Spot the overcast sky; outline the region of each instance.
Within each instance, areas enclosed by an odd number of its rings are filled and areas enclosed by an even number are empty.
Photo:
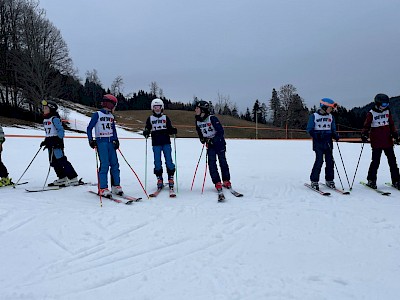
[[[272,0],[115,0],[111,1],[97,0],[40,0],[40,7],[46,10],[48,19],[60,30],[69,48],[70,55],[83,81],[86,71],[96,69],[105,89],[110,87],[113,80],[120,75],[124,81],[124,95],[141,90],[149,91],[149,84],[155,80],[162,89],[165,96],[175,101],[191,102],[194,96],[215,102],[218,94],[229,96],[232,103],[236,103],[242,113],[248,107],[252,107],[256,99],[267,103],[271,97],[272,89],[277,89],[286,84],[293,84],[309,108],[318,103],[320,98],[329,97],[346,107],[362,106],[372,101],[375,94],[383,92],[392,97],[400,95],[400,0],[328,0]]]

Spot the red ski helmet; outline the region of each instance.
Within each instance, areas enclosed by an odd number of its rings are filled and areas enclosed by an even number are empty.
[[[101,104],[102,106],[111,110],[115,108],[117,105],[118,101],[116,97],[110,94],[106,94],[105,96],[104,94]]]

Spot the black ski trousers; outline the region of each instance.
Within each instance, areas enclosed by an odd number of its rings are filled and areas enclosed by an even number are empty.
[[[393,184],[399,181],[400,177],[396,159],[393,146],[389,148],[373,148],[372,151],[372,160],[369,167],[367,179],[370,180],[376,181],[377,179],[377,173],[380,163],[382,152],[384,152],[387,158],[387,159],[389,166],[391,175],[391,179]]]

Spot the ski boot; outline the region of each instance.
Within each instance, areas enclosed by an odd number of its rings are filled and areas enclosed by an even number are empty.
[[[64,178],[60,178],[53,181],[52,183],[48,184],[48,186],[64,186],[68,185],[68,178],[66,177],[62,177]]]
[[[112,197],[112,195],[109,189],[107,188],[102,189],[100,188],[98,192],[98,195],[104,197],[108,198]]]
[[[231,187],[231,182],[229,180],[225,180],[224,182],[223,180],[223,187],[227,188],[228,189],[232,188]]]
[[[121,186],[112,186],[112,193],[119,196],[123,196],[124,193]]]
[[[399,181],[397,182],[392,183],[392,186],[397,189],[400,190],[400,182]]]
[[[377,187],[376,180],[368,180],[367,184],[366,185],[371,188],[373,189],[377,189]]]
[[[11,178],[7,177],[2,177],[0,180],[0,186],[5,186],[12,185],[13,183]]]
[[[319,185],[318,181],[311,181],[311,187],[314,189],[319,191]]]
[[[337,188],[335,186],[335,185],[334,181],[332,181],[326,180],[325,185],[330,188],[333,189]]]
[[[168,179],[169,188],[172,189],[174,189],[174,177],[173,176],[169,176]]]
[[[162,189],[163,187],[163,177],[161,176],[157,176],[157,189]]]
[[[74,186],[79,185],[79,181],[78,177],[76,177],[68,180],[68,184],[65,184],[69,186]]]

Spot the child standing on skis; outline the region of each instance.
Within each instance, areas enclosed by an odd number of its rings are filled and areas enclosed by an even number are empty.
[[[43,117],[44,117],[43,123],[46,136],[45,140],[41,142],[40,146],[48,149],[50,165],[54,168],[58,178],[53,182],[48,185],[63,186],[78,185],[79,183],[78,176],[71,163],[67,159],[64,152],[64,144],[63,139],[65,133],[60,116],[57,111],[58,107],[56,103],[52,101],[42,100]]]
[[[337,109],[337,103],[327,97],[320,100],[320,108],[314,113],[310,115],[306,130],[311,136],[313,140],[313,150],[316,156],[310,177],[311,183],[311,187],[319,191],[319,184],[320,174],[325,156],[325,175],[326,185],[331,188],[335,188],[334,177],[333,140],[339,141],[339,137],[336,131],[336,125],[335,120],[331,113],[333,111]]]
[[[372,160],[368,172],[367,178],[368,182],[367,185],[373,189],[377,189],[377,173],[380,163],[381,154],[384,152],[387,158],[390,169],[392,186],[400,190],[400,181],[399,168],[398,168],[393,146],[394,146],[393,139],[396,144],[400,144],[400,140],[389,108],[389,97],[385,94],[377,94],[374,99],[375,104],[373,108],[368,112],[365,120],[361,137],[363,143],[367,142],[369,137],[371,143],[372,153]]]
[[[5,138],[3,130],[3,129],[0,125],[0,187],[13,184],[11,178],[8,177],[8,172],[5,166],[2,161],[1,156],[3,144],[5,142]]]
[[[116,151],[119,147],[119,142],[116,130],[115,121],[114,117],[112,113],[114,112],[118,102],[116,97],[110,94],[103,95],[103,98],[101,104],[103,108],[92,115],[91,120],[87,128],[87,134],[90,147],[97,148],[97,152],[100,160],[100,168],[98,172],[99,188],[98,194],[105,197],[111,197],[113,193],[122,196],[123,192],[122,188],[120,185],[120,172],[118,159]],[[112,185],[111,192],[108,188],[108,172],[110,168]],[[94,127],[95,131],[95,139],[93,139],[92,131]]]
[[[204,101],[200,101],[196,103],[195,110],[196,130],[202,144],[206,144],[207,148],[208,163],[210,176],[219,194],[222,194],[222,187],[231,188],[230,173],[226,157],[226,143],[224,137],[224,129],[218,118],[210,113],[210,107],[208,102]],[[218,157],[222,178],[222,184],[221,179],[217,166],[217,157]]]
[[[163,171],[161,157],[162,152],[164,156],[168,177],[169,188],[173,191],[174,185],[175,163],[174,165],[172,158],[172,152],[170,135],[177,135],[177,129],[173,127],[170,118],[163,113],[164,107],[164,102],[160,99],[157,98],[152,100],[151,105],[152,115],[147,118],[145,127],[143,134],[146,139],[151,135],[152,141],[152,146],[154,157],[154,173],[157,178],[157,189],[160,190],[163,188]]]

